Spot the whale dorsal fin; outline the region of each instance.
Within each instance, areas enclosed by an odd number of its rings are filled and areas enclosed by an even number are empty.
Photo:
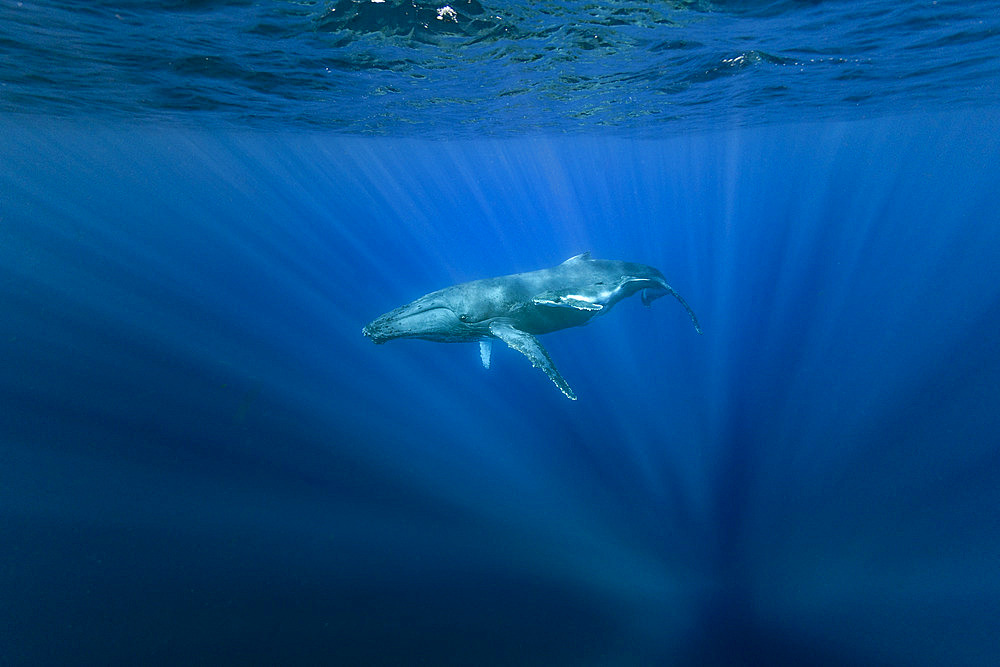
[[[579,254],[568,259],[563,262],[563,264],[567,264],[572,262],[589,260],[591,259],[591,255],[590,251],[586,251],[586,252]]]
[[[570,399],[576,400],[576,395],[558,371],[548,354],[535,337],[506,323],[494,322],[489,325],[491,333],[502,340],[513,349],[525,355],[532,363],[534,367],[539,368],[545,372],[555,385]]]

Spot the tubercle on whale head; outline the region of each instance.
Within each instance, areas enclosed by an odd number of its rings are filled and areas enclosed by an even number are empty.
[[[362,328],[362,334],[372,340],[373,343],[379,345],[384,343],[389,339],[379,335],[371,329],[370,330],[370,325]]]

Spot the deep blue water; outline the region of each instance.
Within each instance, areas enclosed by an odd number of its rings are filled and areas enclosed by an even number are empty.
[[[663,3],[463,5],[447,31],[423,15],[432,5],[210,2],[2,4],[0,11],[0,664],[682,665],[990,665],[1000,653],[1000,122],[995,3]],[[624,301],[589,325],[541,337],[579,401],[568,401],[523,356],[497,343],[487,371],[475,345],[402,340],[375,347],[360,334],[367,321],[420,295],[457,282],[547,267],[582,252],[657,266],[699,315],[702,337],[675,301]],[[745,58],[724,76],[691,77],[734,56]],[[573,40],[599,23],[603,42]],[[517,17],[507,33],[483,17]],[[330,59],[342,64],[335,84],[322,72]],[[810,48],[822,64],[801,66]]]

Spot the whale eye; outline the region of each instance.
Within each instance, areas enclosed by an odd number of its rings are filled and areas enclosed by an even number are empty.
[[[470,317],[466,314],[460,314],[459,317],[460,321],[464,322],[468,322]]]

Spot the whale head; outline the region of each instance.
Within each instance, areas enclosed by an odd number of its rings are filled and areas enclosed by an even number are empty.
[[[433,293],[386,313],[371,322],[363,328],[362,333],[378,345],[397,338],[415,338],[441,342],[453,342],[474,341],[480,339],[483,335],[459,305],[453,300],[446,298],[439,293]]]

